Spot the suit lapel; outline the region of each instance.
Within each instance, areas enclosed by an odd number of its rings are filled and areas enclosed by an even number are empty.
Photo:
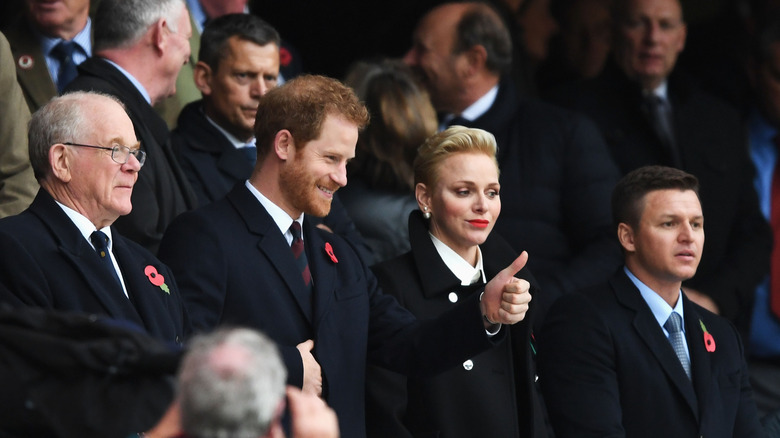
[[[50,99],[58,94],[56,86],[53,82],[38,40],[24,19],[20,19],[8,29],[8,39],[11,44],[18,80],[28,97],[37,108],[41,107]]]
[[[630,309],[634,312],[633,326],[638,337],[642,339],[651,353],[657,360],[669,379],[678,390],[689,406],[697,420],[699,416],[698,403],[694,389],[672,347],[649,307],[642,297],[639,291],[627,276],[622,271],[619,275],[611,280],[612,287],[616,292],[617,301]]]
[[[294,298],[301,312],[310,323],[313,318],[311,293],[304,283],[300,273],[297,269],[295,260],[289,245],[270,215],[255,197],[243,184],[239,183],[227,196],[228,199],[244,221],[249,232],[259,238],[257,245],[258,249],[281,278]],[[310,232],[304,234],[304,239],[308,239]]]
[[[324,240],[314,225],[314,220],[307,215],[304,221],[305,230],[304,233],[304,239],[308,261],[313,280],[313,287],[312,291],[313,295],[314,327],[318,325],[326,313],[334,297],[336,284],[337,272],[336,264],[325,251],[326,240]],[[335,255],[338,260],[338,254]]]
[[[704,340],[704,333],[700,325],[701,317],[693,307],[688,299],[683,296],[683,301],[685,317],[686,338],[691,359],[692,380],[695,391],[698,396],[698,400],[702,403],[701,412],[708,412],[707,402],[712,399],[709,394],[713,387],[712,378],[711,353],[706,351]]]
[[[141,320],[130,301],[126,297],[114,278],[101,264],[95,252],[76,227],[48,193],[41,189],[38,195],[30,207],[30,211],[37,215],[49,228],[59,241],[58,249],[63,256],[82,277],[92,293],[104,308],[106,314],[112,317],[121,317],[132,320],[138,324],[142,324]]]

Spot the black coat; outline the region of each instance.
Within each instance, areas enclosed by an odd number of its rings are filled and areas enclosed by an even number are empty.
[[[400,372],[427,375],[491,347],[504,338],[504,331],[490,341],[485,334],[477,296],[473,296],[437,320],[419,323],[391,297],[381,292],[373,275],[349,243],[342,238],[315,227],[307,214],[303,224],[305,248],[314,290],[306,288],[289,245],[274,220],[248,188],[240,184],[221,200],[182,215],[171,224],[160,247],[160,258],[170,265],[178,281],[195,329],[210,330],[219,325],[243,325],[263,331],[277,343],[288,371],[288,384],[302,386],[303,366],[297,345],[309,339],[315,340],[313,354],[321,366],[323,381],[323,397],[338,415],[341,434],[346,438],[365,436],[364,394],[366,362],[373,362]],[[332,258],[327,251],[329,246],[333,254]]]
[[[434,377],[425,379],[406,378],[402,375],[374,367],[369,368],[367,376],[367,421],[369,436],[395,438],[407,436],[424,437],[547,437],[544,409],[535,381],[535,354],[532,349],[531,329],[534,305],[533,301],[525,320],[510,327],[508,339],[489,350],[472,357],[466,362]],[[433,318],[453,308],[456,303],[473,294],[479,294],[479,288],[462,286],[439,256],[428,234],[428,227],[418,210],[409,215],[410,252],[372,267],[383,290],[396,298],[419,319]],[[512,262],[518,254],[494,231],[484,244],[480,245],[486,277],[490,279]],[[528,268],[524,268],[515,276],[529,280],[532,286],[531,291],[534,300],[539,296],[539,290]],[[459,298],[453,302],[451,293]]]
[[[561,297],[552,308],[538,338],[540,380],[554,430],[557,437],[621,437],[644,438],[677,437],[751,438],[764,436],[751,395],[743,345],[735,327],[724,319],[694,304],[683,295],[684,328],[691,362],[691,381],[687,376],[662,328],[637,288],[621,269],[610,281],[585,292]],[[714,352],[705,348],[704,327],[714,340]]]
[[[102,58],[93,57],[78,66],[79,76],[67,87],[66,91],[98,91],[117,97],[123,104],[134,126],[136,136],[147,156],[146,162],[141,170],[133,191],[131,200],[133,207],[131,213],[118,219],[114,225],[127,237],[155,253],[166,227],[179,213],[195,207],[196,199],[168,143],[169,132],[165,122],[146,101],[142,95],[122,73]]]
[[[611,217],[610,196],[618,177],[618,171],[596,126],[581,115],[533,100],[518,100],[509,81],[502,80],[494,103],[488,111],[469,125],[494,133],[498,146],[502,209],[495,230],[508,241],[517,252],[528,251],[530,267],[545,293],[537,303],[537,323],[541,322],[547,309],[556,297],[606,280],[622,261]]]
[[[148,251],[122,236],[116,229],[112,228],[113,251],[130,299],[126,296],[114,277],[105,269],[94,250],[71,220],[46,191],[41,189],[30,207],[20,214],[0,220],[0,279],[0,302],[6,302],[14,306],[29,306],[102,315],[119,320],[125,320],[144,328],[150,335],[164,342],[182,344],[189,329],[189,321],[184,310],[184,305],[171,271]],[[144,271],[151,265],[163,278],[168,291],[151,283]]]
[[[696,176],[699,180],[706,238],[701,261],[695,277],[684,284],[711,297],[718,306],[722,315],[733,321],[742,332],[746,333],[752,309],[754,290],[768,272],[772,240],[769,227],[760,210],[753,183],[755,172],[747,150],[747,133],[736,110],[704,92],[682,74],[675,74],[668,81],[668,94],[672,108],[676,142],[682,161],[682,169]],[[641,109],[641,89],[612,65],[598,78],[560,94],[557,101],[583,112],[598,124],[608,144],[611,154],[624,174],[644,165],[672,165],[672,161]]]

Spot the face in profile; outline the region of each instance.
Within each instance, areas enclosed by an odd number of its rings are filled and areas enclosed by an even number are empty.
[[[199,62],[196,67],[196,82],[204,97],[204,109],[207,115],[219,125],[242,141],[246,141],[253,137],[254,125],[259,99],[270,89],[276,87],[279,74],[279,48],[272,43],[261,46],[233,35],[227,42],[227,48],[215,71],[203,62]]]
[[[192,35],[192,30],[190,22],[189,13],[182,3],[182,9],[175,24],[175,33],[170,25],[166,25],[163,31],[165,34],[165,52],[163,53],[165,65],[163,78],[166,82],[166,89],[161,97],[166,97],[175,94],[176,90],[176,79],[183,65],[189,62],[190,54],[190,48],[189,39]]]
[[[455,28],[463,12],[463,5],[455,4],[447,4],[433,10],[423,17],[413,34],[413,45],[403,58],[404,62],[409,65],[429,92],[431,100],[436,110],[454,113],[460,112],[456,98],[462,87],[460,76],[460,70],[466,65],[465,54],[452,54],[455,40]]]
[[[110,150],[67,146],[65,151],[72,157],[70,173],[70,181],[65,184],[75,205],[75,209],[88,218],[99,228],[114,222],[119,216],[129,214],[132,209],[131,196],[133,187],[138,177],[141,166],[134,155],[130,155],[126,163],[122,164],[113,161]],[[84,137],[72,139],[73,142],[111,148],[117,145],[137,149],[139,146],[131,120],[121,106],[108,98],[97,97],[89,99],[89,104],[85,104],[85,115],[91,132],[85,132]]]
[[[347,184],[346,164],[354,157],[358,134],[357,126],[339,116],[329,115],[324,120],[320,136],[304,145],[298,145],[297,149],[291,146],[287,149],[284,166],[281,171],[279,184],[282,191],[281,207],[293,218],[297,218],[302,212],[322,218],[329,213],[334,192]]]
[[[620,237],[621,243],[628,254],[626,263],[633,273],[642,281],[654,290],[659,291],[671,286],[678,287],[680,282],[692,278],[697,270],[704,244],[704,223],[700,202],[695,192],[690,190],[669,189],[652,191],[645,196],[645,204],[639,224],[635,230],[622,223],[620,227]]]
[[[640,83],[644,89],[649,90],[657,88],[673,70],[678,56],[684,48],[686,33],[686,27],[682,17],[682,11],[678,0],[627,0],[621,15],[617,17],[618,25],[615,46],[615,57],[618,64],[628,77]]]
[[[426,205],[431,213],[429,230],[432,234],[468,261],[473,262],[476,255],[476,246],[484,242],[492,230],[499,215],[501,207],[498,172],[494,159],[482,153],[455,153],[441,162],[436,169],[437,178],[430,188],[418,183],[416,190],[418,202],[422,207]]]

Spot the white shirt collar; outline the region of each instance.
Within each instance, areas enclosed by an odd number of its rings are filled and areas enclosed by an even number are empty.
[[[652,91],[654,95],[658,96],[660,98],[665,101],[668,101],[668,84],[666,80],[664,80],[659,86]]]
[[[57,204],[65,213],[79,230],[88,243],[94,248],[91,239],[91,235],[96,229],[95,225],[86,217],[74,210],[55,200]],[[108,248],[112,252],[113,240],[110,225],[99,230],[107,235],[109,239]]]
[[[466,286],[472,284],[481,279],[484,284],[486,282],[485,277],[481,252],[480,248],[477,246],[477,261],[476,266],[473,266],[464,259],[448,246],[433,235],[428,233],[439,255],[451,272],[461,281],[461,285]]]
[[[624,271],[639,290],[643,298],[647,303],[659,324],[662,328],[673,311],[678,313],[682,318],[684,322],[684,314],[682,302],[682,293],[680,290],[675,307],[673,308],[657,293],[642,282],[625,266]],[[685,324],[683,323],[682,331],[685,332]],[[668,332],[664,329],[664,330],[668,337]]]
[[[466,108],[459,116],[469,121],[473,121],[477,119],[487,112],[494,103],[498,92],[498,85],[496,85],[476,101]],[[442,119],[442,123],[441,130],[446,129],[447,125],[456,115],[452,114],[449,114]]]
[[[259,191],[247,180],[245,185],[249,190],[258,200],[261,204],[271,216],[282,234],[284,235],[289,245],[292,241],[292,236],[289,229],[292,224],[293,220],[286,212],[271,201]],[[296,219],[301,225],[302,229],[301,234],[302,239],[305,240],[303,233],[303,221],[304,215],[302,214]]]

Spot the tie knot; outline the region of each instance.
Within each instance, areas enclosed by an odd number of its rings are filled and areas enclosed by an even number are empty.
[[[676,333],[681,332],[682,324],[682,319],[680,315],[676,312],[672,312],[667,320],[664,325],[664,328],[670,333]]]
[[[293,240],[300,240],[302,239],[301,226],[299,222],[295,221],[294,220],[290,228],[290,231],[293,237]]]
[[[63,40],[55,46],[52,50],[52,54],[56,56],[61,61],[66,59],[72,57],[73,54],[77,46],[74,41],[69,41]]]
[[[99,230],[92,233],[90,237],[93,244],[96,250],[101,257],[105,257],[108,249],[108,245],[109,239],[107,235]]]

